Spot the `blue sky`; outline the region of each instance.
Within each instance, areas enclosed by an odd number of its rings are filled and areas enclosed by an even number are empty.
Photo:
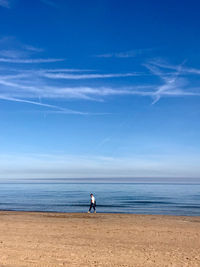
[[[0,178],[65,178],[88,177],[156,177],[184,177],[188,178],[200,177],[200,60],[200,38],[199,1],[113,1],[109,0],[93,1],[36,0],[32,1],[18,0],[0,0],[0,140],[1,144],[0,155]]]

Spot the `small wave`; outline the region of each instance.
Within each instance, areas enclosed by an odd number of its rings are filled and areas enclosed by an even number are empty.
[[[123,201],[123,203],[130,204],[164,204],[168,205],[170,204],[174,204],[173,202],[163,201],[151,201],[145,200],[137,201],[133,200],[129,200],[127,201]]]
[[[180,207],[178,208],[192,209],[199,209],[200,211],[200,206],[194,205],[182,205],[177,207]]]

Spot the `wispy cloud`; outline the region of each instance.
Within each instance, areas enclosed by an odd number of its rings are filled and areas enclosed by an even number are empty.
[[[53,105],[43,103],[29,100],[16,98],[7,96],[5,95],[1,95],[0,93],[0,99],[3,100],[15,102],[18,102],[30,104],[39,106],[46,107],[58,110],[60,111],[56,111],[54,112],[59,112],[65,114],[69,114],[84,115],[88,115],[89,113],[77,111],[76,110],[68,109]]]
[[[15,37],[11,36],[7,36],[0,39],[0,62],[3,63],[12,63],[17,64],[15,63],[26,64],[45,63],[58,62],[66,60],[63,58],[42,58],[41,56],[37,56],[37,54],[42,52],[45,50],[41,48],[33,45],[25,44],[24,44],[17,40]]]
[[[84,72],[93,72],[96,70],[88,69],[82,69],[66,68],[62,68],[58,69],[60,68],[56,68],[54,69],[46,69],[40,70],[40,73],[63,73],[68,72],[66,73],[71,72],[75,72],[73,73],[81,72],[79,73]]]
[[[120,96],[135,95],[147,97],[151,97],[154,99],[153,103],[155,103],[163,96],[199,96],[199,91],[195,91],[186,87],[187,82],[178,76],[182,69],[180,68],[179,73],[177,70],[171,74],[165,74],[157,67],[151,64],[146,64],[146,67],[150,70],[152,74],[157,76],[162,79],[163,84],[157,85],[137,85],[129,86],[121,85],[120,87],[112,86],[114,87],[106,86],[76,86],[78,85],[70,86],[63,86],[63,84],[51,85],[43,74],[41,78],[41,73],[46,73],[45,69],[37,71],[38,70],[20,71],[16,73],[0,75],[1,92],[8,93],[13,97],[18,98],[28,98],[61,99],[81,99],[95,101],[101,101],[108,96]],[[76,79],[76,75],[79,75],[78,79],[89,77],[90,79],[98,77],[104,78],[98,74],[78,74],[73,73],[69,76],[64,76],[64,77]],[[56,72],[56,69],[52,70]]]
[[[163,64],[158,61],[153,61],[144,65],[149,69],[151,73],[159,77],[163,82],[163,84],[156,86],[156,90],[152,96],[154,100],[152,104],[154,104],[159,101],[162,96],[200,96],[199,89],[198,92],[194,92],[194,88],[192,86],[188,86],[188,82],[187,80],[180,77],[187,69],[188,73],[193,71],[183,66],[185,62],[177,66]],[[169,72],[162,69],[170,69],[173,71]],[[190,89],[190,91],[187,90]]]
[[[112,53],[108,53],[96,55],[96,57],[103,58],[130,58],[138,56],[148,52],[152,51],[152,48],[148,48],[144,49],[140,49],[132,50],[121,52]]]
[[[111,78],[124,77],[128,77],[137,76],[140,74],[134,73],[118,73],[100,74],[99,73],[93,74],[73,74],[59,73],[55,73],[41,72],[41,76],[48,78],[55,79],[71,79],[75,80],[86,79],[98,79]]]
[[[10,8],[10,2],[7,0],[0,0],[0,6],[7,8]]]
[[[8,52],[12,54],[14,54],[15,52],[16,56],[15,57],[23,55],[23,56],[32,54],[45,51],[44,50],[43,48],[37,47],[33,45],[27,44],[22,43],[13,36],[5,36],[1,38],[0,39],[0,46],[1,56],[4,56],[3,53],[4,50],[6,54],[6,56],[8,56]]]
[[[174,70],[178,71],[180,68],[180,66],[178,65],[172,65],[167,63],[163,63],[160,61],[152,61],[152,64],[156,65],[156,66],[161,68],[164,69]],[[200,75],[200,69],[198,69],[190,67],[183,66],[182,65],[180,74],[191,74]]]
[[[22,50],[7,49],[3,49],[1,50],[0,51],[0,58],[9,59],[13,59],[17,60],[19,58],[23,58],[27,56],[27,55],[26,51]]]
[[[0,84],[5,87],[0,89],[5,93],[9,92],[13,97],[30,98],[58,99],[79,99],[95,101],[102,101],[105,97],[112,96],[125,96],[129,95],[132,96],[136,95],[141,96],[152,97],[156,103],[155,99],[159,100],[161,96],[198,96],[199,93],[185,91],[177,87],[177,84],[172,83],[171,84],[169,80],[165,85],[157,86],[155,91],[154,86],[138,86],[115,88],[109,87],[79,86],[65,87],[61,86],[41,85],[36,86],[30,84],[28,85],[18,82],[13,81],[9,81],[6,76],[0,79]]]
[[[23,48],[29,51],[34,52],[42,52],[45,51],[41,48],[35,47],[31,45],[23,45]]]
[[[68,99],[72,98],[77,99],[82,99],[100,101],[102,100],[102,97],[110,96],[125,95],[150,95],[154,92],[146,91],[142,91],[151,88],[148,86],[140,86],[121,88],[102,87],[80,86],[65,87],[61,86],[43,85],[42,82],[37,81],[38,84],[36,85],[32,82],[26,83],[26,80],[35,80],[29,76],[25,74],[20,74],[18,75],[5,75],[0,76],[0,84],[3,86],[0,91],[6,92],[10,92],[13,96],[18,97],[24,97],[33,98],[37,97],[46,98]]]
[[[1,100],[20,102],[53,109],[55,108],[57,113],[89,114],[87,113],[62,108],[55,105],[49,105],[48,101],[62,99],[64,100],[71,99],[95,101],[104,101],[111,97],[135,96],[148,97],[153,99],[153,104],[159,101],[161,97],[196,96],[200,95],[198,87],[194,89],[186,78],[182,79],[181,75],[185,72],[199,74],[198,70],[186,68],[185,63],[178,66],[162,64],[158,61],[152,61],[145,64],[146,69],[153,75],[159,78],[159,81],[154,84],[147,85],[147,81],[143,83],[140,78],[140,84],[132,79],[124,79],[136,76],[143,76],[147,80],[150,74],[147,72],[136,72],[104,73],[103,72],[89,69],[61,68],[56,63],[57,68],[49,68],[33,66],[37,63],[53,63],[65,60],[61,58],[37,58],[33,57],[32,53],[39,53],[43,51],[39,48],[29,45],[17,44],[18,50],[11,47],[5,48],[7,43],[15,43],[15,39],[11,38],[0,38],[0,61],[1,65],[0,84],[0,88]],[[125,53],[117,53],[113,55],[116,57],[127,57],[145,52],[142,49],[135,51],[129,51]],[[32,67],[16,65],[12,68],[5,63],[15,63],[28,64]],[[121,78],[120,83],[116,83],[112,78]],[[44,99],[44,102],[36,101],[39,99]],[[1,49],[2,45],[5,49]]]
[[[9,63],[17,63],[28,64],[43,63],[58,62],[63,61],[66,59],[56,58],[45,58],[47,59],[43,58],[29,59],[11,58],[0,58],[0,62]]]

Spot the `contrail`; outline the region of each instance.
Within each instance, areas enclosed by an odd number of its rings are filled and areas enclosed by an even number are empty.
[[[17,102],[26,103],[40,106],[56,109],[63,112],[67,113],[72,114],[87,115],[89,113],[86,113],[74,110],[64,108],[54,105],[42,103],[34,101],[23,99],[16,98],[0,95],[0,99],[3,100]]]

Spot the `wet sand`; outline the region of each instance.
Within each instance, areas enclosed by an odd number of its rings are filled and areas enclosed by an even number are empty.
[[[190,217],[174,216],[118,214],[54,213],[6,212],[0,211],[0,266],[77,266],[147,266],[187,266],[189,267],[200,266],[200,217]]]

